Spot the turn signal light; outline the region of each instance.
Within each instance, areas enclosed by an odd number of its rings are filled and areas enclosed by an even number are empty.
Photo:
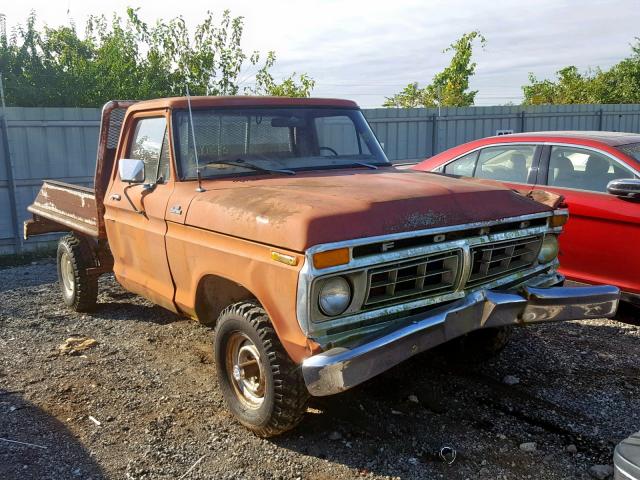
[[[349,261],[349,257],[350,257],[348,248],[341,248],[317,253],[313,255],[313,261],[314,267],[319,269],[324,268],[340,265],[347,264]]]
[[[568,215],[564,214],[559,214],[561,215],[553,215],[550,219],[549,223],[550,227],[560,227],[566,224],[568,220]]]
[[[271,258],[276,261],[292,266],[296,266],[298,262],[297,258],[294,256],[285,254],[275,251],[271,251]]]

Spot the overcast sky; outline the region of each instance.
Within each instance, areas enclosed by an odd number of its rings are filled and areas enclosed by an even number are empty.
[[[376,107],[411,81],[427,84],[435,74],[448,64],[450,55],[441,53],[443,49],[462,34],[477,29],[487,38],[485,50],[477,49],[474,57],[478,65],[471,87],[480,91],[475,99],[477,105],[497,105],[521,100],[521,86],[527,82],[529,71],[540,78],[551,77],[562,66],[575,65],[582,69],[599,66],[606,69],[630,53],[629,45],[640,32],[640,0],[601,0],[483,1],[463,0],[427,1],[395,0],[377,1],[301,0],[180,2],[101,0],[82,0],[16,1],[4,0],[0,5],[0,12],[7,16],[8,30],[17,23],[23,23],[30,10],[34,9],[41,20],[53,27],[66,22],[70,16],[81,26],[89,14],[120,12],[123,16],[127,5],[141,7],[140,16],[148,21],[182,15],[189,25],[195,25],[209,8],[216,14],[229,7],[233,15],[245,16],[245,32],[243,43],[245,50],[276,51],[278,61],[274,72],[278,78],[293,71],[307,73],[318,82],[313,95],[353,98],[363,107]]]

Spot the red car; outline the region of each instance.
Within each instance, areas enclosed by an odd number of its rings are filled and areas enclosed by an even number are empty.
[[[426,171],[433,171],[451,175],[497,180],[514,189],[543,189],[563,195],[569,208],[570,218],[560,239],[560,254],[561,272],[569,279],[588,284],[612,284],[621,288],[623,299],[640,306],[640,134],[609,132],[568,131],[564,132],[533,132],[484,138],[455,147],[423,161],[411,168]]]

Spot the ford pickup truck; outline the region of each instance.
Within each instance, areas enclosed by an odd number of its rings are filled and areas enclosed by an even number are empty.
[[[57,265],[63,300],[73,309],[86,312],[96,306],[99,276],[110,271],[124,288],[174,312],[211,325],[218,382],[229,409],[241,423],[261,436],[273,436],[292,428],[303,418],[309,397],[336,394],[368,380],[408,358],[447,341],[462,342],[474,356],[497,352],[505,345],[510,327],[551,321],[611,317],[617,309],[619,290],[612,286],[563,287],[564,278],[557,272],[558,236],[568,216],[566,211],[502,187],[430,173],[396,169],[388,160],[358,106],[347,100],[256,97],[193,97],[132,102],[112,101],[103,108],[94,189],[46,180],[30,209],[33,218],[25,223],[25,236],[65,231],[58,244]]]

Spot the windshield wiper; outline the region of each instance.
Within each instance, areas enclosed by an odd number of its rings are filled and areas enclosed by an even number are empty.
[[[281,169],[271,169],[265,168],[249,163],[244,160],[239,158],[233,161],[223,161],[225,160],[210,161],[203,165],[205,168],[210,166],[219,165],[225,165],[238,167],[268,173],[278,173],[290,175],[294,175],[297,173],[293,170]]]
[[[371,164],[363,162],[355,162],[352,164],[362,166],[375,170],[379,169],[378,168],[378,166]]]

